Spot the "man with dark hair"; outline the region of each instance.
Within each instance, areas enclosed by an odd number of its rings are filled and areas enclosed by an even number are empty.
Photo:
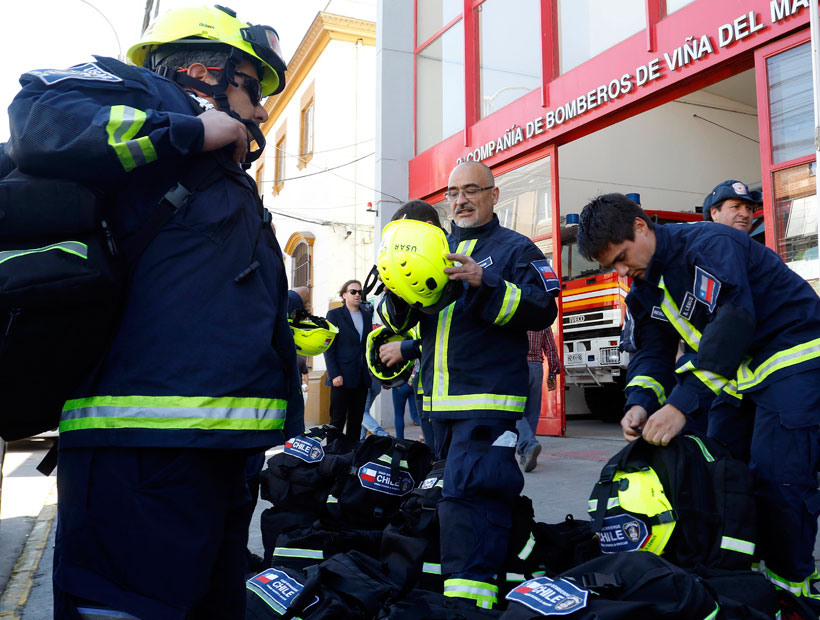
[[[706,197],[703,204],[703,217],[705,221],[710,221],[731,226],[745,233],[750,233],[754,220],[754,210],[762,204],[762,194],[758,191],[750,191],[744,183],[734,180],[726,180],[716,186]]]
[[[527,331],[545,329],[557,315],[556,297],[561,287],[542,253],[527,237],[501,226],[493,210],[500,194],[491,170],[482,163],[469,161],[452,169],[445,195],[450,204],[453,222],[447,258],[457,263],[443,269],[451,281],[462,283],[462,292],[458,299],[437,313],[419,317],[423,349],[422,378],[425,410],[433,421],[436,457],[447,459],[442,496],[438,509],[441,531],[441,557],[445,596],[474,600],[479,607],[491,608],[497,603],[497,579],[506,557],[514,502],[523,487],[523,477],[515,458],[516,436],[515,423],[523,413],[528,390]],[[380,349],[381,360],[390,365],[404,360],[404,355],[394,356],[395,348]],[[397,317],[387,317],[385,324],[406,324]],[[396,298],[393,308],[400,308],[403,301]],[[379,311],[390,309],[384,303]]]
[[[284,88],[284,67],[273,28],[248,24],[220,6],[173,10],[158,17],[127,55],[133,66],[106,57],[64,70],[34,70],[21,77],[23,87],[9,108],[11,136],[7,151],[21,172],[35,176],[60,177],[88,184],[107,197],[107,220],[122,251],[157,218],[167,221],[132,265],[118,328],[98,369],[65,405],[61,416],[58,467],[59,501],[53,577],[55,618],[104,617],[244,619],[246,551],[250,500],[244,474],[249,455],[277,444],[303,428],[303,419],[286,416],[286,401],[297,380],[295,347],[287,322],[287,283],[282,256],[254,182],[240,167],[259,155],[265,143],[258,125],[268,118],[261,99]],[[260,149],[249,153],[251,137]]]
[[[634,279],[626,301],[635,322],[636,343],[648,389],[675,383],[669,394],[662,394],[664,404],[649,417],[644,407],[629,402],[621,423],[626,440],[633,441],[642,435],[650,444],[665,445],[684,428],[688,415],[695,415],[700,403],[723,390],[733,390],[752,400],[757,408],[750,453],[758,503],[760,554],[771,582],[798,595],[815,596],[811,586],[816,572],[812,555],[820,510],[817,474],[820,459],[820,300],[812,288],[774,253],[735,228],[704,223],[652,226],[627,198],[608,195],[596,199],[583,209],[578,233],[579,247],[587,257]],[[686,344],[685,362],[676,366],[677,343],[682,338]],[[631,235],[624,232],[631,220]]]

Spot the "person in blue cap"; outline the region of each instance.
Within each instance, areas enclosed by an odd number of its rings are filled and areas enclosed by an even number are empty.
[[[731,226],[747,234],[751,232],[754,219],[754,212],[762,203],[762,194],[758,191],[750,191],[747,185],[739,181],[733,180],[726,180],[716,186],[706,197],[703,204],[703,217],[705,221],[710,221]]]

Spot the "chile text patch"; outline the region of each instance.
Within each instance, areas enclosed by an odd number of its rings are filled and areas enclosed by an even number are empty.
[[[269,568],[246,581],[246,587],[262,598],[270,606],[282,616],[292,601],[303,590],[303,585],[283,572],[273,568]],[[319,598],[315,596],[305,610],[319,602]]]
[[[713,312],[716,304],[721,286],[721,282],[715,277],[699,267],[695,265],[695,276],[693,292],[697,300],[704,304],[708,307],[710,312]]]
[[[556,615],[569,615],[585,607],[587,603],[588,591],[581,589],[565,579],[551,579],[547,577],[539,577],[527,581],[518,586],[506,595],[507,600],[517,602],[545,616]]]
[[[86,63],[66,69],[41,69],[29,71],[27,74],[38,78],[47,85],[50,85],[63,80],[70,79],[77,79],[94,81],[117,82],[123,82],[121,78],[105,70],[93,63]]]
[[[362,487],[375,491],[387,494],[399,496],[403,496],[411,492],[415,486],[415,482],[408,471],[399,470],[397,478],[391,477],[391,468],[387,466],[377,463],[371,461],[361,466],[358,471],[358,477]]]
[[[530,264],[538,273],[544,286],[546,291],[555,297],[559,297],[561,288],[557,276],[547,260],[545,259],[531,262]]]
[[[641,548],[649,536],[649,530],[644,522],[630,514],[621,514],[616,516],[606,517],[603,522],[603,526],[598,535],[600,547],[603,553],[609,554],[634,551]]]
[[[323,460],[325,454],[321,444],[318,440],[311,438],[298,436],[286,441],[284,448],[284,453],[298,458],[308,463],[315,463]]]

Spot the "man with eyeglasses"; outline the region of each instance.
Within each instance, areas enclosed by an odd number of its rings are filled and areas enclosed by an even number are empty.
[[[479,607],[492,608],[498,602],[497,578],[505,561],[512,522],[512,508],[523,487],[523,477],[516,460],[516,421],[523,415],[528,390],[527,331],[546,329],[556,317],[560,284],[541,251],[527,237],[501,226],[493,208],[500,197],[491,170],[481,162],[466,162],[452,169],[445,195],[450,204],[454,224],[448,239],[454,267],[444,268],[451,280],[463,282],[464,295],[437,314],[420,316],[424,408],[433,422],[436,457],[447,459],[442,499],[438,506],[441,531],[441,558],[446,596],[474,600]],[[395,364],[418,353],[412,340],[379,349],[384,363]],[[386,313],[391,305],[399,315],[411,310],[397,298],[379,308]],[[385,323],[397,325],[410,323],[397,315]]]
[[[121,252],[131,260],[124,306],[106,355],[95,373],[64,406],[61,420],[58,465],[59,502],[53,578],[55,618],[104,617],[244,619],[245,576],[250,504],[244,471],[248,455],[283,442],[303,429],[303,416],[286,417],[287,397],[299,384],[294,343],[287,322],[287,281],[282,254],[252,178],[243,171],[265,146],[259,126],[268,117],[260,99],[283,90],[285,66],[274,29],[241,21],[231,10],[216,6],[172,10],[158,17],[127,55],[130,65],[106,57],[65,69],[34,70],[21,77],[22,89],[10,107],[9,154],[21,172],[36,176],[59,177],[87,184],[107,197],[108,222]],[[138,256],[129,256],[128,247],[148,231],[149,242]],[[250,153],[252,138],[259,147]]]

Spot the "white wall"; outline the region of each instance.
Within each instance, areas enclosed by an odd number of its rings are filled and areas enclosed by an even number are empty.
[[[642,206],[648,209],[693,212],[717,183],[727,179],[738,179],[750,185],[758,184],[761,179],[759,145],[733,131],[758,141],[758,121],[755,108],[733,100],[703,91],[698,91],[561,147],[558,151],[561,213],[579,213],[589,200],[602,193],[617,192],[622,193],[635,192],[641,195]],[[711,123],[693,115],[708,119]]]

